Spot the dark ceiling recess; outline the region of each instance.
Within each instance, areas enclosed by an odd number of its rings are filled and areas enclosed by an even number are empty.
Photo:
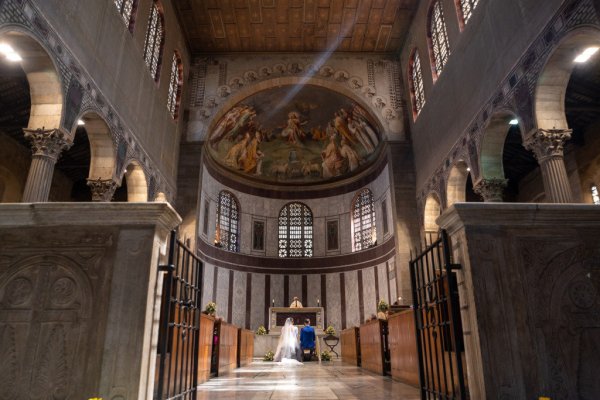
[[[404,41],[417,4],[419,0],[295,0],[291,1],[271,0],[176,0],[175,5],[191,51],[195,54],[222,52],[321,52],[329,50],[336,51],[369,52],[399,52]]]
[[[18,63],[10,63],[0,59],[0,134],[6,134],[14,139],[30,150],[30,145],[24,137],[22,129],[27,127],[31,108],[30,91],[26,75],[21,67]]]
[[[568,125],[574,132],[570,143],[581,146],[585,145],[584,134],[585,130],[592,124],[600,120],[600,54],[596,54],[591,60],[586,63],[576,65],[572,73],[567,89],[565,100],[565,108]]]
[[[87,184],[87,179],[89,174],[90,162],[91,158],[90,145],[87,133],[84,127],[81,126],[77,128],[72,147],[68,151],[64,151],[56,164],[56,168],[66,176],[73,182],[73,187],[71,195],[73,201],[91,201],[91,191]]]
[[[519,182],[526,176],[537,168],[538,164],[532,152],[528,150],[523,146],[522,141],[521,132],[518,126],[510,126],[505,140],[503,152],[503,164],[505,176],[508,180],[508,186],[505,192],[504,197],[505,201],[513,202],[518,200],[519,186]]]

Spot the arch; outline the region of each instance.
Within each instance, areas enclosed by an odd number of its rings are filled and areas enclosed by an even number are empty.
[[[31,34],[22,29],[17,29],[8,26],[5,31],[0,33],[0,43],[8,45],[22,58],[19,62],[25,73],[30,87],[31,109],[27,128],[38,129],[43,127],[47,129],[59,129],[63,116],[64,100],[62,80],[55,63],[41,43]]]
[[[278,226],[278,253],[279,257],[313,257],[313,214],[309,207],[303,203],[297,202],[292,202],[283,206],[279,213]]]
[[[358,192],[355,196],[351,204],[352,214],[352,222],[351,226],[352,236],[352,250],[357,251],[364,250],[377,244],[376,229],[375,206],[372,191],[368,187]]]
[[[510,121],[516,119],[519,123],[521,129],[521,120],[511,110],[501,110],[492,115],[487,126],[484,130],[479,160],[480,166],[479,170],[480,176],[476,180],[485,179],[489,179],[493,178],[504,179],[503,154],[504,144],[510,128]]]
[[[154,80],[159,82],[165,38],[165,28],[164,13],[162,3],[158,0],[153,0],[151,8],[145,37],[144,48],[144,59]]]
[[[446,190],[447,199],[446,203],[448,207],[457,202],[466,202],[466,188],[469,175],[469,170],[468,164],[464,161],[460,159],[452,168],[449,175]]]
[[[127,202],[148,202],[148,186],[145,172],[141,165],[136,160],[130,162],[125,171],[124,179],[126,179],[127,187]]]
[[[426,199],[425,203],[424,212],[423,226],[425,235],[437,234],[439,230],[439,226],[437,225],[436,220],[441,213],[441,203],[437,194],[431,193]]]
[[[218,245],[228,251],[239,252],[240,212],[240,207],[239,202],[235,195],[229,191],[225,190],[220,191],[217,205],[215,239],[215,245]]]
[[[104,180],[109,179],[114,179],[116,174],[116,152],[111,131],[104,119],[94,111],[85,111],[78,119],[84,122],[83,127],[87,134],[89,140],[91,156],[88,180],[95,180],[100,179]],[[73,135],[78,125],[76,123],[73,129]]]
[[[416,119],[425,104],[425,97],[423,75],[421,61],[417,48],[414,48],[409,58],[408,73],[408,83],[411,100],[413,115],[413,121]]]
[[[171,73],[169,85],[168,102],[167,106],[173,119],[177,120],[179,113],[182,92],[183,80],[183,66],[180,54],[177,50],[175,50],[173,56],[171,68]]]
[[[585,49],[591,47],[600,47],[600,29],[592,27],[582,27],[571,32],[562,39],[549,57],[536,83],[534,106],[537,129],[568,129],[568,125],[565,112],[565,97],[568,84],[573,70],[576,64],[573,60]]]
[[[439,0],[434,0],[431,4],[429,9],[427,21],[427,33],[431,66],[432,68],[433,80],[435,82],[443,70],[449,58],[451,52],[450,49],[442,2]]]

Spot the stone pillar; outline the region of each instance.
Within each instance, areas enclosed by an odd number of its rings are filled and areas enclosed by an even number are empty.
[[[89,179],[87,181],[87,185],[91,188],[92,194],[92,201],[99,202],[109,202],[111,201],[116,189],[118,186],[114,180],[110,179],[104,179],[98,178],[97,180]]]
[[[540,165],[547,198],[550,203],[568,203],[572,202],[572,193],[565,165],[563,149],[564,143],[571,138],[572,130],[566,129],[541,129],[536,131],[524,140],[524,146],[533,152]]]
[[[483,198],[484,202],[503,202],[503,193],[508,183],[508,179],[497,178],[481,179],[474,187],[473,190]]]
[[[59,129],[47,129],[42,128],[37,130],[27,129],[23,129],[25,138],[31,141],[33,155],[31,164],[24,191],[22,202],[28,203],[37,202],[44,202],[48,201],[55,165],[62,151],[70,148],[72,144]]]

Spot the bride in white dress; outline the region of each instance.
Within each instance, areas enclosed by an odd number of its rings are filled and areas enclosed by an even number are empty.
[[[281,331],[280,338],[274,358],[274,362],[297,364],[301,364],[299,361],[301,353],[298,337],[298,328],[294,326],[292,317],[287,319]]]

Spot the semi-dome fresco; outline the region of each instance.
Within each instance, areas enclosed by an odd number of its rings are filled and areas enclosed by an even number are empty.
[[[345,177],[361,170],[375,158],[381,139],[372,119],[364,109],[350,99],[338,93],[321,87],[309,85],[289,85],[261,91],[241,101],[224,115],[209,134],[208,145],[213,156],[220,164],[239,173],[269,181],[308,183]]]

